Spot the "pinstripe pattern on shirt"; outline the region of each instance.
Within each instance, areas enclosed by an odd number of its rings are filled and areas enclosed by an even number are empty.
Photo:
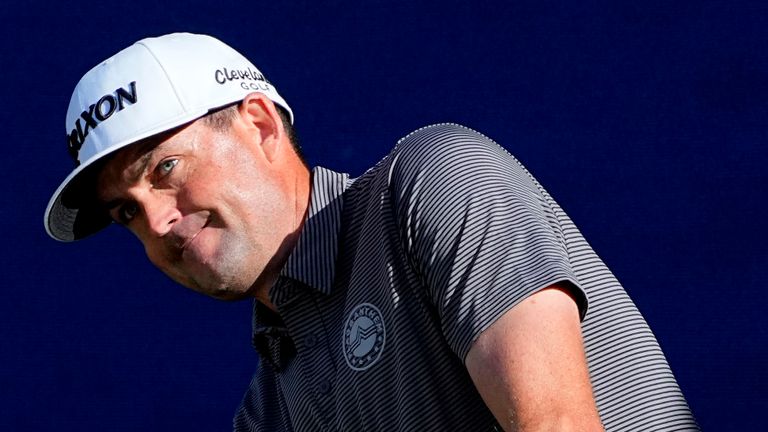
[[[423,128],[402,139],[387,157],[356,179],[321,168],[315,168],[309,214],[298,243],[270,294],[280,317],[256,305],[254,315],[254,342],[263,360],[235,417],[235,430],[370,430],[494,430],[498,426],[475,390],[462,361],[480,333],[527,296],[554,283],[567,282],[578,302],[591,378],[602,421],[608,431],[697,430],[696,425],[655,338],[630,298],[559,206],[518,161],[485,136],[458,125],[442,124]],[[384,325],[372,326],[378,318]]]

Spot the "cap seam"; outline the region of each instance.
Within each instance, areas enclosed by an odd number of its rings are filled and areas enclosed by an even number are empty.
[[[183,108],[184,112],[187,112],[189,108],[184,102],[180,96],[179,92],[176,86],[170,76],[163,62],[161,62],[157,55],[154,52],[144,41],[140,41],[136,44],[143,46],[149,53],[156,62],[162,71],[168,83],[172,89],[179,103]]]

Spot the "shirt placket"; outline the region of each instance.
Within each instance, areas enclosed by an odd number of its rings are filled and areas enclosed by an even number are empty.
[[[292,293],[289,300],[277,305],[280,314],[289,330],[296,354],[294,360],[296,366],[302,375],[302,387],[301,396],[303,403],[311,403],[316,423],[311,430],[326,431],[334,431],[336,422],[334,392],[336,371],[330,355],[329,344],[329,338],[322,324],[323,318],[317,302],[322,300],[323,295],[315,292],[299,281],[285,279],[283,289]]]

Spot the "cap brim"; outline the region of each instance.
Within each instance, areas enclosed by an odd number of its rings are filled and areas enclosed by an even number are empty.
[[[73,206],[67,205],[67,195],[71,195],[76,196],[80,194],[69,188],[54,198],[47,213],[46,224],[46,229],[49,235],[55,239],[66,242],[74,241],[88,236],[104,228],[110,224],[111,220],[107,214],[102,210],[92,205],[87,205],[88,201],[84,200],[80,205]]]
[[[111,218],[98,203],[95,196],[95,184],[97,175],[105,158],[119,150],[142,140],[178,127],[195,120],[206,114],[210,110],[204,110],[185,114],[134,137],[128,141],[111,146],[102,152],[95,155],[75,168],[59,186],[50,199],[44,217],[44,224],[47,232],[52,238],[64,242],[76,241],[95,233],[108,226],[111,222]]]

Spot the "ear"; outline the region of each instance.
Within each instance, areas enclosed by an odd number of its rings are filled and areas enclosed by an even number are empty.
[[[271,162],[275,160],[283,149],[282,148],[285,135],[285,131],[281,120],[274,104],[269,98],[262,93],[256,92],[247,95],[243,100],[239,107],[240,118],[245,132],[255,145],[259,145],[266,158]]]

